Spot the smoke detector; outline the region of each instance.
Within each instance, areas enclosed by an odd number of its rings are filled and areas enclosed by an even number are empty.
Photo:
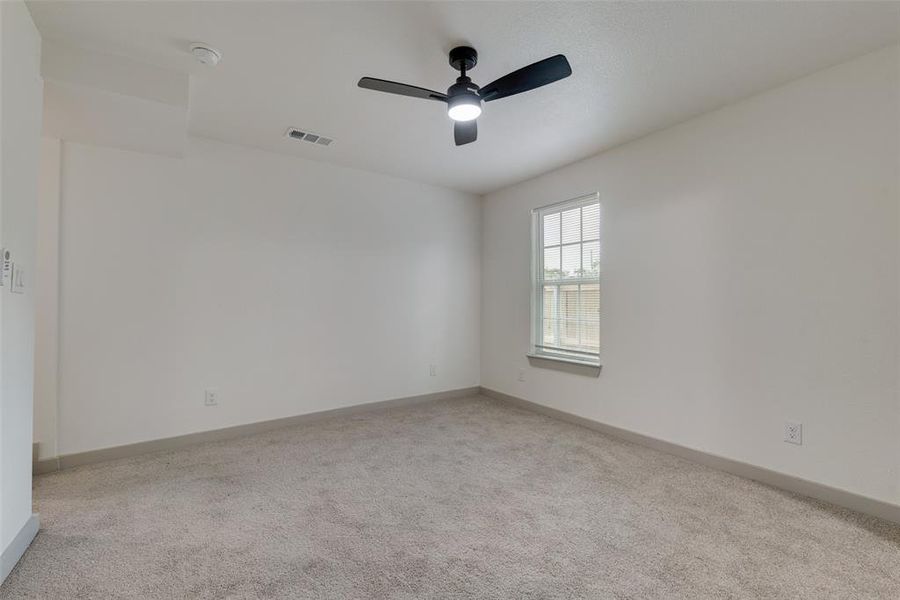
[[[212,66],[216,66],[221,59],[221,52],[209,45],[204,43],[193,43],[190,48],[192,55],[200,62],[206,65]]]

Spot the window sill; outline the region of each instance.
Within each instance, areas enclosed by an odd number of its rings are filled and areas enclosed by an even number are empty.
[[[599,376],[602,366],[598,362],[594,362],[567,357],[549,354],[535,353],[527,353],[527,357],[533,366],[556,369],[577,374],[587,375],[595,377]]]

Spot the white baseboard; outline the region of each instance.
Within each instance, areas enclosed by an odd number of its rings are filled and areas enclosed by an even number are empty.
[[[338,415],[354,414],[382,408],[401,406],[442,399],[464,397],[479,394],[592,429],[616,438],[648,447],[726,472],[893,522],[900,523],[900,505],[873,498],[744,462],[720,456],[575,415],[487,388],[477,387],[447,391],[353,406],[222,429],[50,458],[35,462],[35,474],[45,473],[80,465],[168,450],[204,442],[234,438]],[[7,559],[4,551],[4,570]]]
[[[862,513],[900,524],[900,505],[873,498],[769,469],[684,446],[562,411],[487,388],[481,387],[481,393],[485,396],[506,402],[519,407],[589,428],[616,438],[648,447],[726,472],[792,492],[817,499]]]
[[[0,583],[2,583],[13,569],[21,558],[29,546],[39,530],[40,522],[38,513],[33,513],[7,547],[4,549],[0,558]]]
[[[33,475],[45,474],[77,466],[152,453],[167,451],[206,442],[226,440],[342,415],[360,414],[377,409],[406,406],[425,402],[479,395],[480,387],[469,387],[368,403],[265,421],[153,440],[42,459],[33,463]]]

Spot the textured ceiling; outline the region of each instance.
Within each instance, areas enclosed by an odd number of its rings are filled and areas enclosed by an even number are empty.
[[[317,3],[303,2],[39,2],[28,4],[43,37],[191,73],[188,131],[192,134],[355,167],[481,194],[528,178],[803,75],[896,42],[900,28],[900,4],[857,2],[534,3],[526,2]],[[446,51],[463,42],[477,47],[480,63],[469,75],[482,85],[507,72],[555,53],[567,54],[573,69],[572,77],[539,90],[488,104],[479,122],[479,141],[457,149],[452,143],[451,124],[441,104],[375,93],[355,87],[359,76],[370,75],[444,91],[456,74],[447,64]],[[196,64],[187,52],[191,41],[205,41],[223,50],[224,59],[215,70]],[[328,149],[283,138],[289,126],[304,128],[336,139]]]

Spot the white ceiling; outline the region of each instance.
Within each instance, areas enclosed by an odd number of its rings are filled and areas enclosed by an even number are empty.
[[[43,37],[191,74],[188,133],[331,162],[482,194],[579,159],[803,75],[893,43],[900,37],[900,4],[892,2],[718,2],[602,3],[458,2],[405,3],[215,2],[30,2],[29,6]],[[447,65],[446,52],[464,42],[478,49],[480,63],[469,75],[482,86],[505,73],[555,53],[566,54],[574,75],[551,86],[488,104],[479,122],[479,141],[459,148],[453,145],[450,122],[441,104],[358,89],[355,84],[363,74],[444,91],[457,74]],[[225,57],[215,70],[196,64],[187,52],[191,41],[205,41],[221,49]],[[288,126],[304,128],[336,139],[328,149],[282,137]]]

